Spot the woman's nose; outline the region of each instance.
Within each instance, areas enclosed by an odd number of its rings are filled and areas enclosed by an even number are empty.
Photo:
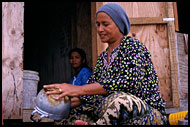
[[[70,59],[71,62],[75,62],[74,61],[73,57],[72,59]]]
[[[102,24],[101,26],[100,24],[97,28],[98,33],[99,32],[102,32],[103,30]]]
[[[72,62],[76,61],[74,60],[76,59],[72,59]]]

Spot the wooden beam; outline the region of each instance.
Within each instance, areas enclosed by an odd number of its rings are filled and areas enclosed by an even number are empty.
[[[177,55],[177,44],[175,38],[175,27],[174,22],[168,22],[168,36],[169,42],[170,56],[171,70],[171,74],[172,96],[173,108],[178,108],[180,107],[179,96],[179,90],[178,86],[179,88],[178,77],[178,68],[177,64],[178,66]],[[167,2],[166,4],[167,14],[168,18],[172,18],[174,17],[173,4],[172,2]]]
[[[95,19],[97,10],[103,5],[103,2],[91,2],[91,20],[92,36],[92,65],[93,69],[94,69],[97,59],[97,58],[99,55],[105,48],[107,44],[101,42],[101,41],[96,30],[95,25]]]
[[[162,20],[165,18],[163,17],[143,17],[141,18],[130,18],[130,21],[131,25],[146,25],[147,23],[147,25],[162,24],[167,24],[167,21]]]
[[[97,37],[96,33],[95,24],[94,18],[95,20],[96,8],[96,2],[91,2],[91,27],[92,31],[91,35],[92,37],[92,69],[94,69],[96,63],[97,55],[97,38],[96,35]]]
[[[4,119],[22,119],[22,105],[23,99],[22,101],[23,95],[23,54],[24,32],[24,2],[2,2],[2,105],[3,109],[2,113]]]
[[[175,25],[175,31],[179,31],[178,17],[177,4],[176,2],[173,2],[174,11],[175,23],[174,21]]]

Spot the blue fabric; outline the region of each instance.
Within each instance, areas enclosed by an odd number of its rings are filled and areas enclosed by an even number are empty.
[[[92,70],[88,69],[90,68],[83,67],[77,76],[78,77],[73,76],[70,82],[71,83],[69,84],[77,85],[78,86],[85,85],[87,81],[91,75],[92,74]],[[74,78],[76,78],[75,82],[74,83],[74,84],[73,83]]]

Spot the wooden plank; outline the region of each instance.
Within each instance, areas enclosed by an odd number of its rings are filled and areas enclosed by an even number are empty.
[[[92,1],[91,18],[91,23],[92,27],[91,25],[92,31],[92,55],[93,59],[92,57],[93,62],[92,60],[93,67],[93,69],[96,63],[97,59],[97,58],[100,54],[100,53],[106,49],[107,47],[107,43],[102,43],[96,30],[95,23],[95,19],[97,10],[103,5],[103,2],[97,2],[93,3]]]
[[[32,113],[34,109],[24,109],[23,112],[23,122],[32,122],[30,118],[31,114]]]
[[[168,24],[166,23],[168,22],[164,21],[163,20],[164,17],[142,17],[138,18],[130,18],[130,21],[131,25],[146,25],[161,24]]]
[[[95,23],[96,9],[96,2],[91,2],[91,27],[92,33],[91,31],[92,41],[92,68],[94,69],[97,59],[97,32],[95,27]]]
[[[179,97],[178,79],[178,69],[177,52],[177,44],[175,40],[175,27],[174,22],[168,22],[168,38],[169,42],[170,56],[171,73],[172,92],[172,100],[173,104],[172,107],[178,108],[180,106]],[[167,14],[168,18],[172,18],[174,17],[173,8],[173,3],[171,2],[167,2],[166,4]]]
[[[166,2],[103,2],[103,4],[110,3],[116,3],[122,6],[127,13],[127,14],[129,17],[130,18],[148,17],[166,17],[167,15],[166,16],[166,11],[165,6]]]
[[[3,2],[2,5],[2,103],[3,109],[2,113],[4,119],[22,119],[22,102],[23,80],[23,53],[24,31],[23,27],[24,15],[24,2]]]
[[[179,28],[178,17],[177,4],[176,2],[173,2],[174,16],[175,20],[174,24],[175,22],[175,31],[179,31]]]
[[[176,33],[177,39],[177,49],[178,53],[177,56],[178,54],[179,68],[178,73],[179,73],[180,89],[180,102],[184,101],[182,102],[188,101],[188,55],[185,51],[185,45],[186,47],[184,40],[185,42],[184,38],[184,34],[180,33]],[[185,104],[186,103],[180,103],[180,107],[185,107],[187,108]]]
[[[96,36],[97,36],[97,48],[98,46],[97,52],[97,56],[98,56],[107,48],[108,44],[106,43],[102,43],[99,37],[98,32]],[[98,9],[105,3],[101,2],[97,2],[96,9],[97,12],[98,10]]]

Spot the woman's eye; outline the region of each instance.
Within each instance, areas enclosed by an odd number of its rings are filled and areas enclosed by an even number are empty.
[[[101,25],[99,23],[95,23],[97,24],[95,25],[99,27]]]
[[[75,57],[76,59],[80,59],[80,57],[78,56]]]
[[[108,26],[110,24],[103,24],[104,26]]]

